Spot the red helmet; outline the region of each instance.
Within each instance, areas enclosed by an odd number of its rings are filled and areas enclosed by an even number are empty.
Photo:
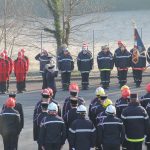
[[[47,89],[43,89],[41,93],[43,95],[48,95],[49,97],[50,93],[49,95],[49,90]]]
[[[149,94],[150,92],[150,82],[148,85],[147,83],[146,90]]]
[[[130,96],[130,90],[129,89],[125,89],[121,91],[121,93],[123,98],[128,98],[126,97]]]
[[[6,107],[10,108],[14,108],[16,104],[14,98],[8,98],[6,101],[5,106],[6,104]]]
[[[72,92],[79,92],[79,88],[77,84],[78,83],[71,83],[69,86],[69,91]]]
[[[6,56],[7,54],[7,50],[3,50],[3,52]]]
[[[49,95],[52,96],[53,96],[53,90],[51,88],[47,88],[48,92],[49,90]]]

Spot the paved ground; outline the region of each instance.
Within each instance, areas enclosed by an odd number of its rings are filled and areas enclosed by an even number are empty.
[[[17,98],[18,102],[22,103],[24,109],[25,121],[25,126],[22,132],[21,133],[19,141],[19,150],[24,150],[28,149],[33,150],[37,150],[37,146],[36,142],[33,141],[32,136],[32,119],[34,106],[36,103],[40,98],[40,90],[36,90],[36,89],[40,89],[41,85],[41,83],[29,83],[27,86],[28,89],[32,91],[26,93],[20,94],[17,95]],[[86,102],[86,106],[88,106],[91,99],[93,99],[95,91],[95,89],[97,86],[99,82],[100,81],[95,81],[91,83],[93,84],[92,85],[88,91],[82,91],[80,92],[80,96],[84,97],[84,98]],[[120,92],[117,84],[117,80],[114,79],[112,83],[111,88],[107,91],[109,98],[113,100],[114,103],[118,97],[119,99]],[[132,81],[133,80],[129,81],[130,87],[131,85],[132,92],[138,92],[140,97],[142,95],[145,93],[144,86],[145,88],[145,83],[147,83],[149,78],[147,76],[144,81],[141,88],[136,89],[133,84]],[[62,105],[65,98],[70,93],[59,90],[58,91],[56,96],[56,100]],[[7,97],[7,95],[0,95],[0,108],[2,105]],[[0,137],[0,150],[3,150],[2,140]],[[15,86],[13,83],[10,87],[12,91],[15,91]],[[63,150],[67,150],[68,149],[68,145],[67,142],[63,148]],[[142,149],[145,150],[145,148]]]

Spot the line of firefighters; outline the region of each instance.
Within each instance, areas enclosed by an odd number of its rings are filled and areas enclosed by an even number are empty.
[[[4,94],[8,92],[9,88],[9,79],[12,72],[14,71],[14,72],[16,79],[16,86],[18,93],[25,91],[26,91],[26,81],[25,83],[27,73],[29,69],[29,61],[28,57],[24,55],[25,51],[24,49],[20,49],[22,50],[18,52],[18,56],[16,60],[13,61],[7,54],[7,52],[5,49],[4,51],[0,53],[0,94]]]
[[[79,92],[79,86],[75,83],[71,83],[69,87],[70,96],[65,99],[62,111],[58,102],[53,99],[53,90],[49,88],[43,90],[41,94],[41,99],[35,106],[33,118],[33,136],[35,141],[37,141],[39,150],[58,150],[63,149],[66,139],[69,141],[69,150],[89,150],[93,148],[100,150],[120,150],[122,144],[122,149],[133,150],[142,150],[142,143],[145,141],[148,150],[150,150],[150,118],[149,120],[150,112],[150,84],[147,85],[146,88],[147,93],[138,100],[138,93],[130,93],[129,87],[125,85],[121,88],[121,97],[116,101],[114,107],[111,100],[107,96],[103,88],[101,87],[97,88],[95,92],[96,96],[91,102],[89,107],[89,111],[88,115],[90,120],[86,119],[87,110],[85,106],[85,102],[83,98],[78,96]],[[16,102],[15,94],[11,93],[8,99],[4,105],[1,112],[0,117],[0,132],[3,138],[4,146],[4,150],[17,150],[18,141],[19,135],[24,125],[24,120],[22,106],[21,104]]]
[[[150,48],[148,48],[147,53],[143,52],[144,53],[140,54],[136,46],[129,52],[123,42],[119,41],[118,42],[118,48],[115,50],[114,57],[109,48],[107,45],[103,46],[102,47],[100,52],[98,53],[97,60],[98,69],[100,70],[101,86],[105,89],[109,88],[110,78],[111,72],[114,67],[114,64],[117,69],[117,76],[119,81],[120,87],[121,87],[127,83],[127,74],[130,67],[132,68],[134,81],[136,85],[136,87],[140,87],[140,85],[142,81],[142,74],[146,67],[146,62],[150,63]],[[54,64],[49,63],[52,58],[53,57],[49,57],[47,52],[43,51],[42,53],[37,55],[35,58],[36,60],[40,61],[40,72],[42,72],[43,82],[43,89],[49,87],[56,91],[56,85],[54,79],[56,76],[57,78],[58,71],[54,70]],[[81,74],[82,80],[81,82],[83,91],[88,89],[89,81],[89,74],[91,71],[93,67],[93,58],[91,53],[88,49],[88,45],[85,43],[83,43],[82,49],[80,53],[78,54],[77,59],[77,67]],[[62,88],[67,91],[70,83],[71,73],[74,69],[74,61],[70,52],[66,46],[62,47],[62,51],[58,57],[58,69],[61,73],[62,83]],[[48,83],[51,79],[53,83]],[[47,73],[51,75],[46,76]],[[45,65],[48,64],[47,66]]]

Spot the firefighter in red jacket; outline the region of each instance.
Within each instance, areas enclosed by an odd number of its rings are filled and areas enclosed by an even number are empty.
[[[28,72],[29,68],[29,58],[28,57],[24,55],[25,51],[24,49],[21,49],[21,51],[23,59],[25,59],[25,60],[27,64],[27,72],[26,73]],[[25,73],[25,79],[23,84],[24,88],[23,90],[26,91],[26,76],[27,76]]]
[[[6,83],[9,77],[9,70],[10,66],[9,68],[9,62],[5,59],[5,55],[6,54],[2,53],[0,55],[0,92],[1,94],[5,94],[7,89],[6,88]]]
[[[17,89],[18,93],[22,93],[24,89],[24,80],[26,79],[27,67],[27,62],[26,62],[24,58],[23,60],[22,53],[21,52],[18,52],[18,57],[14,62],[14,72],[16,77],[17,85]]]
[[[8,61],[9,65],[9,75],[6,85],[7,92],[9,89],[9,78],[13,70],[13,61],[8,55],[6,50],[3,51],[3,52],[5,55],[5,59]]]

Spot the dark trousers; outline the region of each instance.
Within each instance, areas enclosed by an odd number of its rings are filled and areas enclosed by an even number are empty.
[[[83,89],[87,89],[89,84],[89,72],[85,73],[81,73],[82,81],[82,87]]]
[[[7,80],[6,83],[6,89],[8,92],[9,88],[9,80]]]
[[[127,142],[127,150],[142,150],[142,142]]]
[[[140,85],[142,81],[142,75],[143,71],[141,70],[133,70],[133,75],[134,81],[138,87],[139,85],[140,87]]]
[[[109,144],[111,145],[107,144],[104,144],[103,146],[103,150],[120,150],[120,145],[115,145]]]
[[[60,150],[61,147],[60,144],[56,143],[54,144],[46,144],[45,149],[46,150]]]
[[[150,144],[145,145],[147,146],[147,150],[150,150]]]
[[[64,90],[68,90],[69,84],[70,84],[71,72],[62,72],[61,74],[62,82],[62,86]]]
[[[127,74],[128,70],[118,70],[118,78],[120,85],[121,86],[125,85],[127,82]]]
[[[19,81],[15,84],[18,84],[16,85],[17,89],[18,92],[22,92],[24,89],[24,82],[23,81]]]
[[[112,72],[108,71],[102,71],[100,72],[101,82],[102,86],[105,88],[109,87],[110,79],[110,73]]]
[[[43,89],[47,88],[47,84],[46,77],[45,73],[42,73],[42,81],[43,79],[42,89]]]
[[[3,138],[4,150],[17,150],[16,145],[19,145],[17,144],[18,142],[18,136],[16,135],[12,135],[11,134],[3,136]]]
[[[2,81],[1,83],[0,81],[0,92],[3,92],[1,93],[6,92],[6,81]]]

